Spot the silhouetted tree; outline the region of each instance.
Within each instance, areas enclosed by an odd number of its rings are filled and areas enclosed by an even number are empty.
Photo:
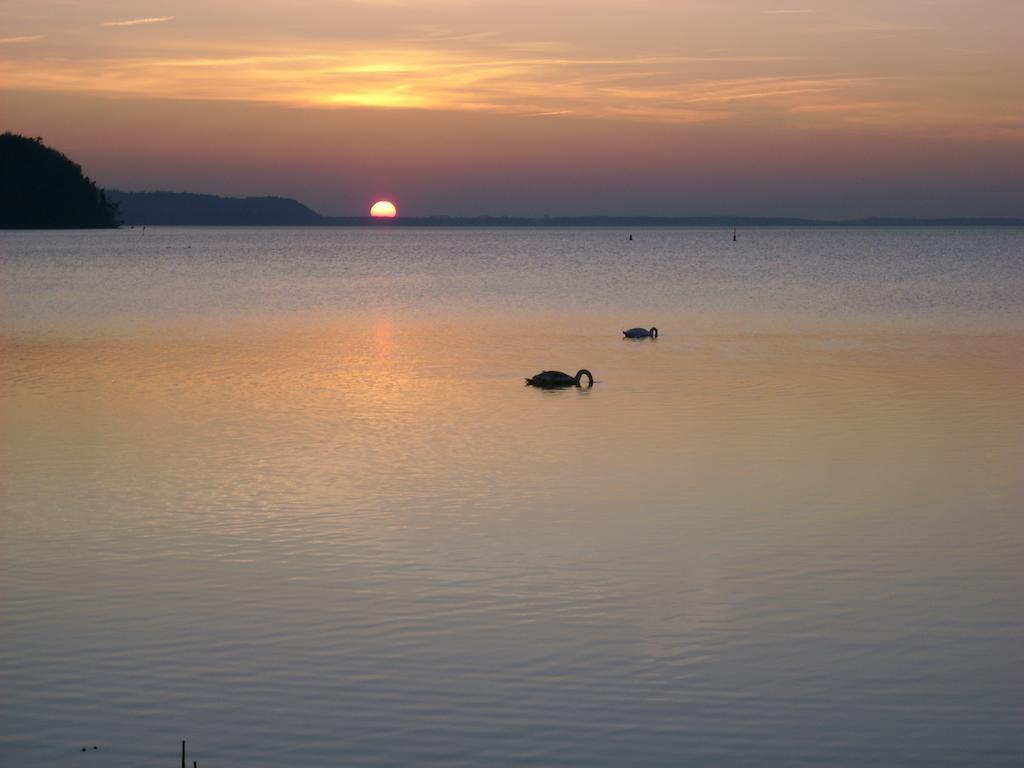
[[[80,166],[58,151],[44,145],[41,137],[30,138],[7,132],[0,135],[0,228],[109,228],[118,226],[116,205],[109,202],[104,194],[82,171]]]

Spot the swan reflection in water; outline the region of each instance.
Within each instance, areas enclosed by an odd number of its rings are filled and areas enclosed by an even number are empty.
[[[553,388],[574,386],[581,387],[581,381],[584,376],[588,379],[587,388],[593,387],[594,379],[590,371],[581,368],[574,377],[560,371],[544,371],[532,377],[526,379],[526,385],[544,388]]]
[[[658,336],[658,330],[655,326],[648,329],[639,327],[624,330],[623,333],[625,338],[635,339],[640,338],[652,338],[656,339]]]

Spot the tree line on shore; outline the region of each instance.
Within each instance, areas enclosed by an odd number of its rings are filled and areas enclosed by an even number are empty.
[[[6,132],[0,135],[0,228],[13,229],[46,228],[112,228],[118,226],[117,207],[91,179],[84,175],[80,166],[58,151],[46,146],[40,137],[28,137]]]
[[[682,227],[715,228],[813,227],[1024,226],[1023,218],[869,218],[842,220],[737,216],[550,216],[538,217],[492,216],[455,217],[439,215],[390,219],[373,219],[368,216],[324,216],[294,199],[274,196],[237,198],[181,192],[128,192],[100,189],[70,158],[44,144],[41,137],[28,137],[6,132],[0,135],[0,229],[97,228],[156,225],[219,226],[309,226],[518,227],[608,227],[633,228]]]

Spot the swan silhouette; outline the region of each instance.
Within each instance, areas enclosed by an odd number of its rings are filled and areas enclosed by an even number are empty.
[[[658,330],[655,326],[648,329],[637,327],[622,332],[626,338],[658,338]]]
[[[532,377],[525,380],[527,385],[532,386],[546,388],[550,388],[574,386],[581,386],[581,379],[585,376],[588,380],[588,388],[594,385],[594,379],[590,371],[581,368],[574,377],[560,371],[544,371]]]

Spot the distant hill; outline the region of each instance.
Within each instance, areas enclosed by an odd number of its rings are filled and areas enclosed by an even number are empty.
[[[58,151],[43,144],[41,138],[31,138],[7,132],[0,135],[0,229],[60,228],[111,228],[117,226],[116,207],[90,179],[83,175],[81,167]]]
[[[1024,218],[870,218],[839,220],[769,217],[717,216],[660,217],[640,216],[579,216],[531,217],[485,216],[467,217],[437,216],[373,219],[367,216],[324,217],[294,199],[273,196],[238,198],[179,192],[128,192],[98,189],[95,183],[83,175],[81,167],[59,152],[42,144],[42,140],[6,132],[0,135],[0,228],[112,228],[120,223],[130,225],[257,226],[499,227],[706,227],[711,228],[772,227],[1024,227]]]
[[[394,219],[374,219],[367,216],[322,216],[294,199],[279,197],[235,198],[204,194],[165,192],[127,192],[107,190],[107,198],[117,204],[121,223],[131,225],[232,226],[312,226],[441,227],[563,227],[693,228],[788,227],[933,227],[1024,226],[1024,218],[955,218],[933,219],[896,218],[870,218],[839,220],[773,217],[719,216],[660,217],[642,216],[586,216],[518,217],[496,216],[456,217],[451,216],[401,217]]]
[[[320,225],[324,223],[322,217],[310,208],[290,198],[266,197],[233,198],[204,194],[165,192],[126,192],[108,189],[106,197],[118,205],[121,222],[126,225],[271,226],[299,226]]]

